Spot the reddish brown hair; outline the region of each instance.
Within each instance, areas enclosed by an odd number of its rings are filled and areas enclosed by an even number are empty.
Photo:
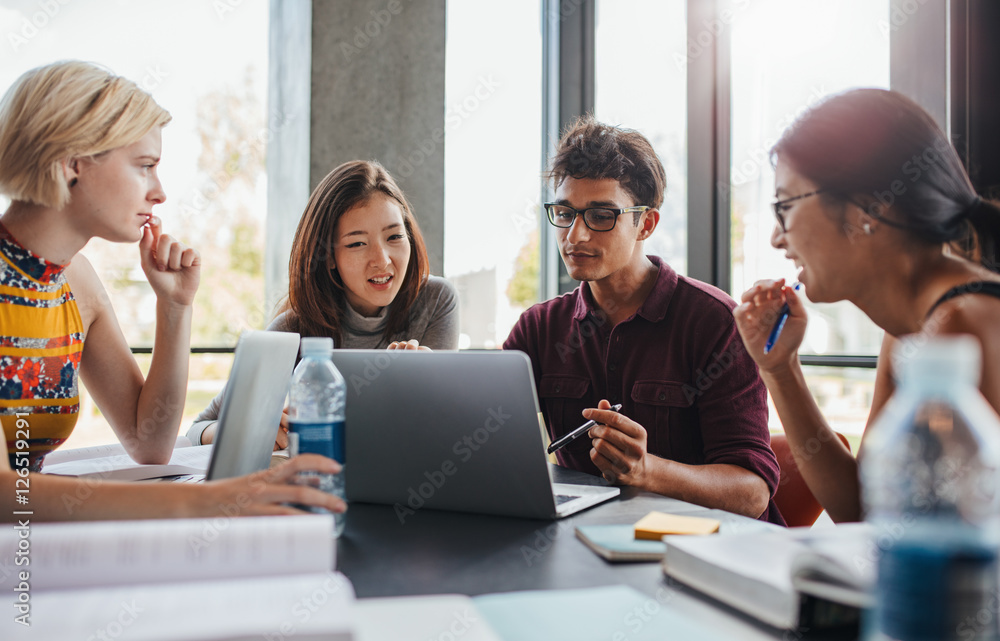
[[[784,133],[771,152],[773,163],[780,159],[825,190],[823,197],[836,201],[853,203],[888,225],[904,229],[914,238],[933,245],[949,243],[970,258],[976,256],[989,269],[1000,272],[1000,208],[996,203],[979,198],[947,136],[924,109],[901,93],[882,89],[855,89],[831,96],[806,111]],[[880,211],[891,208],[893,217],[886,217]]]
[[[382,165],[374,161],[353,161],[342,164],[329,173],[313,191],[296,231],[289,261],[289,293],[279,311],[289,311],[291,328],[305,336],[330,336],[338,347],[342,344],[343,306],[347,304],[344,285],[337,270],[333,269],[335,234],[337,222],[348,211],[365,203],[376,194],[385,195],[398,203],[403,213],[403,220],[411,252],[401,288],[389,310],[384,337],[388,342],[394,334],[404,330],[409,318],[409,312],[429,274],[429,263],[423,237],[409,205],[399,186]]]

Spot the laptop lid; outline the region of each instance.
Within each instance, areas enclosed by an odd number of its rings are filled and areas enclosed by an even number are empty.
[[[272,451],[299,345],[299,335],[295,333],[264,331],[244,331],[239,338],[230,375],[223,392],[224,396],[219,415],[213,453],[206,480],[215,480],[245,475],[265,469],[269,466]]]
[[[402,519],[410,511],[427,508],[534,518],[554,518],[557,514],[539,420],[538,404],[529,359],[524,353],[498,351],[425,353],[406,351],[333,350],[333,361],[347,381],[346,424],[346,489],[348,500],[394,505]],[[603,498],[591,498],[590,505],[618,494],[617,488],[604,488]]]

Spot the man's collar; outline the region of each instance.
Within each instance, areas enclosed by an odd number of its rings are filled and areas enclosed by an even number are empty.
[[[658,274],[653,288],[636,313],[651,322],[660,322],[665,316],[678,282],[678,275],[667,263],[657,256],[648,256],[649,260],[658,267]]]
[[[657,256],[646,256],[658,269],[656,281],[652,290],[637,311],[637,315],[652,322],[659,322],[665,317],[672,295],[676,288],[678,280],[678,275],[667,263]],[[590,314],[604,315],[598,307],[588,284],[584,282],[578,287],[573,317],[576,321],[584,321]]]
[[[593,299],[592,293],[587,282],[582,282],[578,287],[576,293],[576,302],[573,317],[576,321],[581,322],[587,318],[592,313],[597,313],[598,309]]]

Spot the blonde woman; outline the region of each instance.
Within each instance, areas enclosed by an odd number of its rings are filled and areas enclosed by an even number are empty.
[[[86,62],[61,62],[29,71],[18,80],[0,103],[0,191],[13,201],[0,220],[0,415],[11,460],[0,465],[0,505],[14,500],[15,477],[39,471],[45,455],[67,439],[79,414],[78,383],[82,379],[131,457],[141,463],[164,463],[169,459],[181,417],[186,390],[193,299],[199,283],[199,254],[164,233],[152,209],[167,198],[157,176],[161,145],[161,130],[171,116],[132,82]],[[157,516],[218,512],[231,492],[248,492],[248,478],[194,489],[103,486],[83,505],[71,510],[56,499],[75,481],[31,475],[32,499],[36,518],[95,518]],[[138,243],[141,265],[156,296],[156,330],[151,368],[144,378],[127,345],[107,295],[92,265],[78,252],[94,237],[122,243]],[[253,507],[263,513],[292,511],[278,502],[292,500],[344,509],[324,496],[283,487],[254,493],[263,503]],[[337,464],[325,459],[307,459],[294,465],[329,470]],[[262,480],[280,483],[290,474],[286,472]]]

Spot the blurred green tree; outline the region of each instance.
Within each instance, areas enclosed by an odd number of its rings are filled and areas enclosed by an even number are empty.
[[[537,229],[530,235],[528,240],[520,250],[515,261],[514,272],[506,291],[508,299],[512,305],[525,309],[537,302],[539,298],[540,274],[540,260],[539,235]]]

